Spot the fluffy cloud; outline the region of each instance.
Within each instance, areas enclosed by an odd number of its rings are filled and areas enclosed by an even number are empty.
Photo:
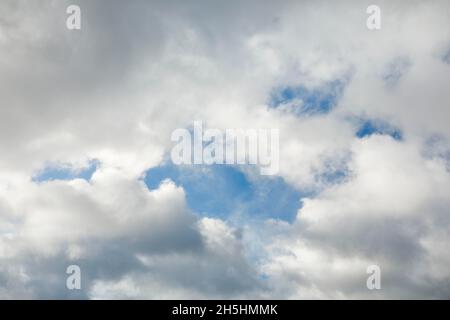
[[[448,212],[450,197],[446,191],[450,185],[450,175],[443,161],[439,159],[424,159],[414,146],[398,142],[388,136],[375,136],[356,142],[352,149],[354,156],[349,166],[353,179],[328,189],[315,198],[304,200],[304,206],[298,213],[296,223],[267,248],[274,253],[273,258],[264,268],[268,274],[272,274],[278,279],[282,273],[281,282],[295,281],[298,285],[291,297],[314,297],[341,298],[345,297],[362,298],[378,297],[381,293],[372,293],[365,288],[366,267],[373,264],[379,265],[384,274],[382,296],[390,298],[448,297],[450,293],[448,283],[450,274],[441,267],[449,261],[447,251],[449,241]]]
[[[449,176],[450,132],[448,127],[450,68],[447,57],[450,49],[449,5],[446,1],[424,2],[380,2],[383,29],[374,32],[365,29],[367,3],[319,1],[282,2],[234,1],[227,3],[139,1],[127,4],[117,1],[43,1],[36,3],[10,0],[0,4],[0,260],[0,298],[20,297],[57,298],[202,298],[281,297],[286,298],[449,297]],[[187,206],[184,189],[167,180],[154,190],[149,190],[142,179],[146,171],[161,164],[171,149],[170,134],[174,129],[192,126],[193,120],[202,120],[206,126],[217,128],[278,128],[280,132],[280,176],[295,189],[308,194],[293,224],[275,220],[255,222],[221,220],[216,217],[204,217]],[[33,177],[47,167],[64,165],[76,171],[95,160],[100,164],[91,179],[35,181]],[[356,135],[361,121],[386,124],[402,133],[397,140],[386,134],[369,134],[361,139]],[[65,268],[72,263],[83,267],[83,289],[79,293],[65,289]],[[377,263],[382,268],[383,290],[374,292],[365,289],[366,266]],[[70,31],[65,28],[66,7],[76,2],[82,9],[82,31]],[[294,96],[272,101],[287,88]],[[253,184],[259,179],[243,168]],[[321,112],[300,112],[306,107]]]
[[[2,194],[15,209],[8,211],[10,218],[5,221],[3,230],[1,260],[6,269],[1,273],[5,275],[6,287],[13,297],[21,297],[16,292],[22,285],[30,297],[68,295],[65,285],[65,266],[74,263],[79,263],[86,277],[86,287],[82,293],[87,297],[99,298],[114,295],[114,287],[122,288],[120,282],[132,286],[133,280],[147,287],[139,289],[140,297],[170,297],[164,292],[159,296],[149,289],[155,285],[164,286],[174,285],[173,292],[181,291],[188,292],[183,286],[198,290],[197,295],[205,296],[208,291],[218,296],[254,289],[258,284],[251,267],[245,259],[239,232],[228,226],[222,221],[209,218],[200,219],[186,209],[184,191],[169,181],[163,182],[157,190],[149,191],[142,181],[127,178],[118,171],[99,169],[89,183],[79,179],[68,181],[48,181],[37,185],[31,181],[26,189],[18,190],[13,187]],[[13,264],[20,264],[20,270],[8,269]],[[120,294],[133,295],[131,288]],[[112,287],[102,296],[104,286]]]

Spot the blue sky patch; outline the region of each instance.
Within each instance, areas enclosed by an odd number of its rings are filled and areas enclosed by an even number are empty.
[[[72,166],[67,164],[49,165],[32,177],[32,181],[36,182],[40,182],[58,180],[66,180],[83,179],[89,181],[96,170],[99,164],[98,160],[91,160],[87,166],[83,168],[78,168],[74,169]]]
[[[383,79],[388,86],[391,87],[395,86],[403,76],[409,70],[412,65],[411,61],[408,57],[402,56],[394,59],[388,64],[386,69],[383,75]]]
[[[325,114],[331,111],[336,105],[343,92],[345,85],[344,81],[336,80],[328,83],[318,88],[310,89],[304,86],[295,86],[281,87],[274,90],[271,95],[269,103],[269,107],[285,110],[298,116],[307,115]]]
[[[389,135],[396,140],[402,140],[403,136],[401,131],[388,123],[380,120],[362,120],[355,135],[359,138],[363,138],[374,134]]]
[[[225,165],[206,165],[178,166],[168,163],[148,170],[145,175],[144,181],[150,190],[156,189],[164,179],[170,179],[185,189],[188,206],[194,211],[203,216],[226,218],[237,216],[244,219],[269,218],[279,219],[292,222],[301,204],[300,200],[302,194],[290,186],[280,177],[258,176],[257,180],[253,181],[237,167]]]

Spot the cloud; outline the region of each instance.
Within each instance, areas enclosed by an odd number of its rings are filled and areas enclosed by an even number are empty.
[[[449,198],[449,97],[450,69],[446,60],[450,33],[447,1],[420,3],[381,1],[382,29],[369,32],[365,25],[367,3],[345,2],[338,5],[329,1],[315,2],[238,1],[215,3],[200,1],[194,3],[151,1],[43,1],[34,3],[8,0],[0,3],[0,217],[0,297],[71,298],[292,298],[449,297]],[[172,146],[171,131],[188,127],[199,118],[211,128],[280,129],[280,175],[266,181],[248,168],[223,169],[223,177],[213,167],[211,175],[182,170],[152,178],[163,167]],[[82,267],[83,289],[76,293],[65,288],[66,266],[75,263]],[[378,263],[382,269],[382,290],[376,293],[365,289],[366,266]],[[81,5],[83,23],[80,32],[65,29],[66,7],[74,3]],[[232,213],[244,207],[253,219],[241,219]],[[85,171],[92,159],[98,160],[95,170]],[[236,188],[233,178],[244,183],[245,189]]]
[[[388,136],[372,136],[353,144],[354,157],[349,165],[353,178],[346,182],[328,189],[315,198],[304,200],[304,206],[299,210],[296,223],[268,249],[274,251],[274,257],[264,268],[268,274],[278,278],[282,275],[282,282],[296,281],[297,286],[289,297],[341,298],[345,297],[362,298],[372,298],[382,296],[386,298],[417,298],[427,296],[431,298],[448,297],[450,293],[448,285],[449,272],[435,272],[430,270],[446,263],[448,258],[440,249],[448,246],[448,224],[441,219],[447,220],[450,198],[445,191],[449,188],[450,176],[443,162],[438,160],[423,159],[413,146],[396,141]],[[379,264],[384,276],[382,293],[372,293],[365,288],[366,267],[372,264]],[[438,234],[441,242],[434,249],[428,241]]]
[[[18,204],[12,218],[20,222],[13,224],[8,236],[2,237],[2,265],[8,266],[15,263],[22,263],[21,273],[13,277],[23,277],[14,283],[12,277],[7,271],[8,286],[15,288],[22,284],[31,297],[74,297],[65,287],[65,268],[72,263],[79,264],[83,271],[86,287],[82,293],[74,293],[83,297],[98,297],[98,289],[110,282],[114,284],[130,277],[144,281],[171,282],[175,288],[186,282],[186,286],[198,287],[199,294],[206,290],[221,296],[229,292],[236,293],[258,285],[252,267],[247,263],[241,246],[239,233],[226,225],[224,221],[207,218],[199,219],[186,208],[184,191],[169,181],[164,182],[157,190],[149,191],[142,181],[128,178],[116,170],[99,168],[89,183],[80,179],[68,181],[47,181],[37,185],[31,182],[23,192],[12,189],[4,195],[10,202]],[[22,193],[22,199],[13,198]]]

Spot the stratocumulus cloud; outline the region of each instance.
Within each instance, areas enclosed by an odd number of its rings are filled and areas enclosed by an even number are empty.
[[[369,30],[366,25],[368,3],[320,1],[169,1],[39,1],[5,0],[0,6],[0,298],[450,298],[450,89],[450,15],[450,3],[446,0],[429,2],[379,1],[382,15],[381,29]],[[225,164],[223,168],[190,165],[177,167],[171,161],[172,133],[179,129],[188,131],[197,119],[222,132],[235,128],[246,130],[276,129],[279,134],[276,175],[261,176],[256,166]],[[80,290],[66,289],[66,267],[78,264],[83,275]],[[366,271],[369,265],[378,265],[382,273],[382,290],[367,290]],[[66,28],[67,9],[72,4],[82,9],[80,30]]]

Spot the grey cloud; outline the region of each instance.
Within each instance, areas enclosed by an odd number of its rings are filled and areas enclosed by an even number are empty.
[[[449,187],[447,147],[450,70],[435,53],[448,44],[448,1],[418,3],[381,1],[384,27],[376,34],[365,29],[365,4],[306,1],[242,1],[222,2],[200,1],[44,1],[34,2],[9,0],[0,3],[0,291],[0,297],[73,298],[155,298],[196,297],[371,298],[448,297]],[[182,189],[166,185],[156,193],[149,192],[139,179],[144,171],[159,164],[170,149],[170,133],[176,128],[187,127],[198,118],[217,128],[278,128],[282,137],[280,175],[296,188],[314,190],[314,197],[305,202],[294,224],[278,229],[274,224],[260,230],[255,226],[242,226],[242,238],[225,221],[202,219],[187,209]],[[332,80],[343,78],[352,72],[338,105],[325,115],[300,118],[266,107],[271,88],[286,86],[318,88]],[[76,168],[90,159],[98,159],[101,164],[90,182],[75,180],[35,184],[31,176],[50,163],[68,163]],[[405,139],[399,141],[375,135],[359,140],[347,120],[356,116],[391,121],[403,129]],[[369,293],[364,286],[366,264],[376,261],[382,264],[384,292]],[[65,289],[65,266],[78,262],[82,268],[86,285],[80,293]],[[66,5],[78,2],[82,9],[82,31],[72,32],[65,29]],[[249,259],[245,241],[249,231],[266,240],[262,262]],[[335,168],[346,172],[346,178],[325,184],[322,177]],[[431,134],[441,135],[443,143],[427,148],[427,139]]]

